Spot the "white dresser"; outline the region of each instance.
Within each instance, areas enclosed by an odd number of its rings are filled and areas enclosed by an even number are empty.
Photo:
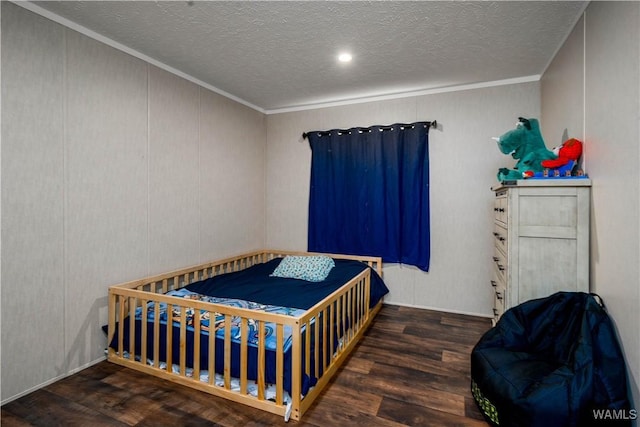
[[[546,180],[517,180],[514,185],[501,184],[492,188],[495,194],[494,209],[495,216],[493,233],[495,245],[493,257],[494,271],[491,283],[494,294],[494,324],[506,310],[527,300],[548,296],[558,291],[574,291],[589,292],[589,257],[590,179],[550,179]]]

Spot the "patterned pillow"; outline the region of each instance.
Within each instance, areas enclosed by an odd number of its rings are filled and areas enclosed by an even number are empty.
[[[299,279],[314,282],[319,282],[325,280],[331,270],[335,265],[334,260],[327,256],[295,256],[287,255],[282,260],[271,275],[277,277]]]

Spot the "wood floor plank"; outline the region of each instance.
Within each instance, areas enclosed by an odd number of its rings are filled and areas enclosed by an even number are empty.
[[[436,427],[485,427],[488,425],[483,421],[472,419],[462,416],[457,416],[428,408],[425,408],[406,402],[389,398],[384,398],[378,416],[379,417],[393,420],[407,426]]]
[[[466,329],[475,329],[475,332],[482,334],[486,331],[487,318],[476,317],[467,315],[452,313],[442,313],[441,322],[443,325],[456,326]]]
[[[412,385],[419,384],[440,392],[457,394],[462,396],[465,395],[470,383],[470,379],[469,375],[459,375],[457,373],[439,373],[427,372],[420,369],[412,369],[388,365],[379,364],[370,374],[373,378],[379,376],[385,378],[401,378],[407,385],[408,390]]]
[[[129,389],[116,387],[104,382],[88,381],[81,376],[71,376],[48,387],[48,391],[70,400],[128,425],[135,425],[159,410],[162,405],[158,401],[141,394],[132,393]],[[76,390],[84,390],[79,395]]]
[[[227,427],[250,426],[295,426],[316,427],[339,426],[393,427],[414,426],[462,426],[466,427],[487,426],[471,396],[469,355],[474,344],[490,327],[490,319],[385,304],[355,350],[300,422],[292,421],[285,423],[282,417],[242,405],[104,361],[2,406],[0,423],[3,427],[46,426],[214,426]]]
[[[421,325],[411,325],[404,329],[404,334],[417,340],[423,340],[435,343],[440,343],[443,347],[451,350],[462,349],[471,349],[475,344],[479,337],[474,334],[470,334],[470,331],[459,328],[446,325],[423,324]]]
[[[370,372],[373,366],[375,366],[375,361],[359,358],[353,358],[353,357],[349,359],[349,363],[344,366],[344,368],[349,370],[354,371],[360,372],[366,374]]]
[[[336,378],[336,383],[344,385],[348,389],[360,393],[367,389],[375,394],[409,402],[427,408],[438,409],[451,414],[464,415],[464,396],[456,393],[435,388],[423,382],[421,377],[408,374],[398,376],[394,373],[379,374],[386,370],[382,367],[377,374],[365,376],[344,374]]]
[[[352,387],[346,387],[345,385],[337,383],[333,383],[330,387],[323,392],[319,399],[318,404],[323,408],[328,406],[345,412],[362,413],[373,415],[377,413],[383,396],[374,392],[374,390],[366,390],[358,389],[357,391]]]
[[[26,427],[34,425],[31,424],[19,416],[12,413],[8,411],[3,408],[0,414],[0,423],[5,426],[18,427]]]
[[[96,426],[100,427],[105,426],[126,426],[127,424],[106,416],[81,404],[59,396],[45,389],[41,389],[15,401],[3,406],[3,414],[5,409],[14,416],[31,425],[36,426]],[[1,420],[3,426],[11,425],[3,419]]]
[[[385,364],[437,374],[446,375],[456,372],[462,376],[468,371],[468,367],[461,368],[452,364],[444,364],[442,361],[442,350],[438,350],[436,358],[431,355],[427,350],[423,356],[416,352],[413,356],[407,353],[394,353],[392,348],[384,348],[382,344],[378,346],[374,345],[370,346],[363,345],[360,349],[360,357],[366,358],[374,361],[378,364]]]

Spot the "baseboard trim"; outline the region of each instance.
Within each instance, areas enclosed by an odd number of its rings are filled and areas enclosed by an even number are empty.
[[[79,372],[89,367],[99,363],[107,359],[105,355],[80,367],[74,369],[62,375],[53,378],[38,385],[32,387],[22,392],[1,401],[0,405],[4,405],[12,401],[20,398],[56,382]]]
[[[440,307],[424,306],[411,304],[392,302],[386,302],[385,300],[384,304],[394,306],[399,306],[413,308],[428,310],[443,312],[447,313],[465,315],[490,319],[494,317],[490,315],[485,313],[477,313],[469,312],[458,310],[444,309]]]

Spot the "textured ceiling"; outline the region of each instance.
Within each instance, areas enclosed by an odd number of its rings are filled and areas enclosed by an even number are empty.
[[[34,2],[36,9],[42,8],[192,77],[255,108],[267,112],[333,102],[539,75],[543,72],[586,6],[584,1],[529,1],[507,2],[418,1],[350,2],[318,1],[295,2],[253,1],[80,1]],[[339,65],[335,57],[342,49],[353,53],[353,62]]]

